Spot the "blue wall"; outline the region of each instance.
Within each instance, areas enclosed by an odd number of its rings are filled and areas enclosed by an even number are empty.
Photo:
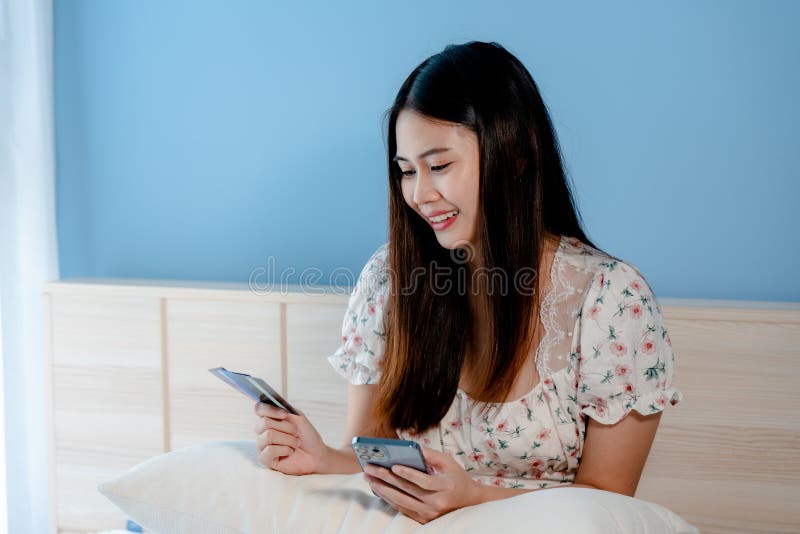
[[[645,6],[638,2],[569,2],[507,2],[496,8],[484,2],[320,2],[313,7],[274,2],[55,0],[58,228],[62,276],[130,277],[242,281],[273,257],[277,269],[318,267],[326,274],[338,266],[357,270],[387,235],[387,196],[381,116],[404,78],[420,61],[449,43],[474,39],[498,41],[520,57],[533,74],[552,113],[590,237],[601,247],[639,267],[659,296],[800,301],[800,251],[795,207],[800,199],[798,138],[800,78],[799,2],[684,1]]]

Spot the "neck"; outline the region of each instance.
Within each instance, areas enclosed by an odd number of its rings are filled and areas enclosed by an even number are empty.
[[[554,253],[560,243],[561,237],[557,235],[546,232],[542,234],[543,238],[541,264],[549,257],[549,255]],[[467,265],[470,276],[477,271],[483,266],[483,257],[482,250],[479,242],[477,245],[473,245],[469,248],[472,252],[471,257],[467,263]]]
[[[485,324],[488,316],[487,289],[486,285],[489,278],[488,273],[478,276],[474,275],[482,263],[482,256],[477,253],[468,264],[468,276],[469,280],[468,291],[468,300],[473,323],[477,327]],[[539,269],[545,269],[550,265],[560,243],[560,236],[545,233],[539,265]],[[538,290],[541,290],[544,281],[542,276],[537,276]],[[513,283],[513,276],[507,282],[510,289]],[[549,277],[549,272],[540,272],[545,278]]]

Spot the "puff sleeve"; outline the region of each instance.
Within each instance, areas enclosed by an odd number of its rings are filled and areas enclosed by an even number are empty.
[[[577,396],[580,412],[604,424],[613,424],[621,420],[633,409],[646,416],[661,411],[668,405],[675,405],[683,398],[682,393],[674,387],[675,361],[670,339],[658,304],[650,287],[642,275],[631,265],[610,259],[595,276],[581,309],[580,354],[578,361]]]
[[[347,309],[343,318],[341,344],[337,350],[327,358],[336,371],[353,384],[360,385],[376,383],[380,376],[379,366],[385,350],[384,306],[388,293],[389,280],[386,263],[387,253],[386,242],[373,253],[363,268],[349,299]]]

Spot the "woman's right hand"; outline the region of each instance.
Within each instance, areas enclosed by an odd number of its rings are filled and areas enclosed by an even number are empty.
[[[298,475],[316,473],[326,453],[327,448],[318,432],[303,413],[297,415],[291,414],[270,404],[260,402],[255,405],[255,412],[259,419],[253,430],[257,433],[256,446],[261,463],[266,467],[288,474]]]

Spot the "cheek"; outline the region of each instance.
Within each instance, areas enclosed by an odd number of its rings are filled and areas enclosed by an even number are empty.
[[[453,178],[448,192],[449,198],[463,210],[473,214],[477,212],[479,201],[479,182],[472,174],[462,174]]]
[[[480,182],[479,178],[476,172],[476,175],[472,176],[470,183],[470,189],[468,197],[469,198],[470,208],[476,215],[479,210],[480,198]]]
[[[413,200],[413,193],[414,189],[413,184],[410,180],[402,180],[401,183],[401,189],[403,197],[405,201],[409,206],[414,207]]]

